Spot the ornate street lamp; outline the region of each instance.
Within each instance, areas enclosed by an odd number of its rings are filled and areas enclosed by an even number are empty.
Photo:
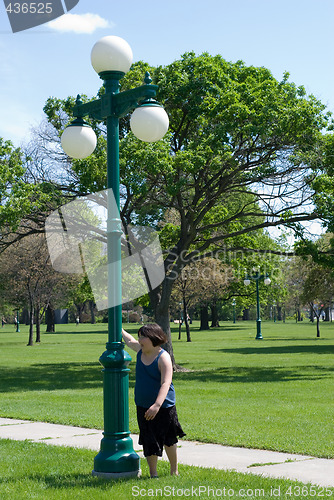
[[[257,330],[256,339],[263,339],[261,331],[260,305],[259,296],[259,283],[262,279],[263,280],[265,285],[270,285],[271,281],[267,273],[266,275],[262,275],[257,271],[252,275],[247,275],[244,281],[244,283],[246,286],[250,285],[251,280],[256,282],[256,289],[257,311]]]
[[[93,475],[110,478],[129,477],[136,477],[140,475],[140,465],[139,456],[135,453],[129,430],[128,392],[129,388],[128,367],[131,357],[125,352],[121,334],[122,330],[121,256],[121,237],[122,233],[120,215],[119,146],[119,118],[134,110],[130,122],[131,131],[140,139],[147,142],[154,142],[160,140],[168,130],[169,121],[166,112],[154,99],[158,87],[151,84],[149,73],[145,74],[145,84],[135,89],[119,92],[121,78],[129,71],[132,63],[132,50],[126,41],[116,36],[107,36],[98,41],[94,46],[91,53],[92,66],[104,82],[105,92],[99,99],[83,104],[79,95],[72,113],[76,118],[64,131],[61,138],[63,149],[70,157],[82,159],[88,156],[94,151],[96,144],[96,134],[83,119],[84,115],[99,120],[106,120],[107,128],[107,187],[112,190],[117,207],[117,213],[114,213],[113,204],[109,202],[107,227],[108,269],[108,289],[109,303],[116,304],[108,308],[108,340],[105,351],[99,359],[104,368],[104,429],[100,452],[95,456]]]

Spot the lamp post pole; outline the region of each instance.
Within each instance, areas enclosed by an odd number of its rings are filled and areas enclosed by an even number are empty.
[[[236,312],[235,308],[236,304],[236,300],[234,299],[232,300],[233,312],[233,322],[235,325],[236,321]]]
[[[254,278],[256,282],[256,291],[257,311],[257,332],[256,339],[263,339],[261,331],[261,324],[260,309],[259,290],[259,277],[255,277],[257,278]]]
[[[270,285],[271,281],[268,277],[268,275],[262,275],[257,271],[252,275],[247,275],[245,281],[244,279],[244,283],[246,286],[250,284],[250,280],[251,280],[255,281],[256,285],[256,302],[257,318],[256,323],[257,327],[256,340],[263,339],[261,329],[260,305],[259,294],[259,283],[262,279],[266,285]]]
[[[17,319],[16,324],[16,332],[20,332],[20,328],[19,317],[19,310],[17,310],[17,314],[16,319]]]
[[[129,429],[129,406],[128,402],[129,382],[129,365],[131,358],[125,350],[122,340],[122,286],[121,263],[121,242],[122,230],[120,216],[119,140],[119,118],[136,109],[131,118],[143,107],[143,113],[137,113],[137,120],[141,126],[142,115],[148,116],[150,128],[142,133],[139,125],[139,135],[135,131],[137,123],[131,124],[131,128],[137,137],[147,142],[154,142],[162,138],[168,128],[168,116],[157,102],[153,100],[158,87],[152,84],[148,72],[145,76],[145,85],[119,93],[120,81],[132,64],[132,51],[126,42],[119,37],[111,36],[103,38],[94,45],[91,58],[93,67],[104,82],[105,93],[99,99],[83,104],[79,95],[72,113],[77,118],[65,130],[62,136],[62,146],[67,154],[75,158],[84,158],[90,155],[96,147],[96,136],[82,118],[87,116],[101,121],[105,119],[107,126],[107,177],[108,199],[107,238],[108,273],[108,340],[105,351],[99,359],[103,367],[104,417],[104,429],[100,450],[94,461],[93,475],[114,479],[125,477],[138,477],[141,473],[139,456],[135,453]],[[84,143],[82,136],[88,134],[88,145]]]
[[[128,375],[131,358],[125,351],[122,342],[122,301],[121,278],[121,238],[122,232],[119,214],[120,207],[119,172],[119,116],[110,113],[106,116],[107,126],[107,186],[112,192],[116,203],[117,211],[113,210],[109,201],[111,192],[108,191],[107,246],[108,258],[108,301],[114,305],[108,308],[108,340],[105,351],[100,358],[99,362],[103,365],[104,409],[104,436],[101,442],[101,448],[94,460],[94,475],[127,476],[131,477],[140,475],[140,464],[138,455],[133,451],[133,445],[128,426],[129,418],[128,392],[129,388]],[[109,75],[104,75],[105,99],[119,93],[119,81],[122,75],[113,75],[111,71]]]

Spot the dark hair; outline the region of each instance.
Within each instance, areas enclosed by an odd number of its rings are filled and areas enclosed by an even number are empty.
[[[167,342],[167,336],[160,326],[157,324],[147,324],[145,325],[144,325],[139,329],[138,334],[140,336],[146,337],[150,339],[154,347],[164,344]]]

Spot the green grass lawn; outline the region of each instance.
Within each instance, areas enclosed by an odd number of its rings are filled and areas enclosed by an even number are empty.
[[[249,499],[265,498],[270,499],[276,498],[287,499],[300,498],[311,500],[320,496],[333,499],[334,489],[316,487],[295,482],[211,469],[206,469],[180,465],[180,477],[170,477],[168,462],[159,461],[159,479],[150,480],[146,461],[141,460],[142,475],[140,479],[117,481],[108,481],[90,476],[95,452],[92,451],[61,447],[39,443],[19,442],[7,440],[0,440],[0,499],[6,500],[128,500],[132,498],[155,497],[182,498],[186,497],[215,498],[234,498],[243,497]]]
[[[334,415],[333,395],[334,391],[334,325],[322,323],[321,328],[321,339],[316,339],[315,325],[305,322],[300,324],[263,322],[262,328],[263,340],[255,340],[255,322],[222,323],[221,328],[199,333],[196,324],[192,325],[192,342],[187,344],[184,331],[181,342],[177,340],[177,327],[173,333],[176,362],[190,371],[174,374],[179,418],[188,439],[225,444],[315,455],[321,457],[334,457],[333,427]],[[36,420],[98,428],[103,428],[102,409],[102,374],[98,359],[104,350],[107,338],[105,325],[69,325],[57,326],[57,334],[42,334],[42,344],[27,348],[28,328],[21,325],[21,333],[16,333],[13,325],[6,325],[0,332],[0,416]],[[134,365],[133,361],[130,376],[130,430],[135,433],[137,429],[133,399]],[[127,328],[133,334],[139,327],[132,325]]]

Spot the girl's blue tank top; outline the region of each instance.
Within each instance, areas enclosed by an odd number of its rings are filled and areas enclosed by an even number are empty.
[[[161,385],[161,373],[158,366],[159,359],[164,350],[162,349],[157,357],[150,365],[146,365],[142,362],[141,357],[142,351],[140,350],[137,354],[136,373],[135,396],[135,401],[136,405],[144,408],[148,408],[154,404],[158,395]],[[161,407],[165,408],[170,407],[175,405],[176,398],[175,397],[175,390],[172,382],[169,391],[165,400]]]

